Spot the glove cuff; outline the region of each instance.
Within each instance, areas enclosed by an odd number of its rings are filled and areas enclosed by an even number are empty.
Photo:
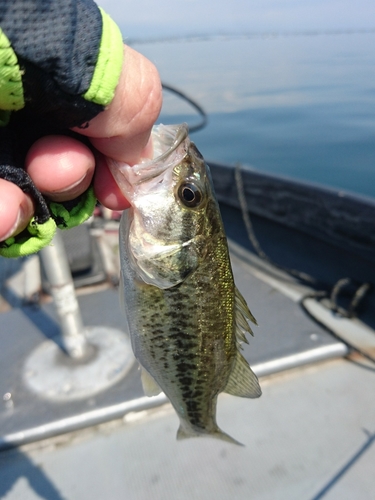
[[[112,100],[120,77],[123,61],[123,55],[124,49],[121,32],[116,23],[100,8],[102,19],[102,34],[97,61],[89,89],[82,96],[87,100],[106,107]]]
[[[51,212],[51,217],[45,223],[38,223],[34,217],[31,221],[28,226],[23,232],[0,243],[0,256],[11,258],[23,257],[37,252],[50,243],[56,231],[56,227],[63,229],[68,229],[76,226],[87,220],[92,214],[95,208],[96,200],[92,186],[85,193],[75,200],[66,204],[51,202],[47,203]]]

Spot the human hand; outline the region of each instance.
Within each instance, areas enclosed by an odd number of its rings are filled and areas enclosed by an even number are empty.
[[[93,180],[95,195],[102,204],[113,210],[122,210],[130,205],[121,193],[106,164],[106,156],[130,164],[136,164],[141,157],[152,157],[152,146],[149,141],[151,129],[159,114],[162,100],[161,83],[156,69],[152,63],[133,49],[126,46],[122,71],[115,95],[110,105],[89,122],[89,127],[82,129],[77,127],[72,130],[89,138],[95,149],[95,154],[84,144],[78,140],[67,136],[47,136],[37,140],[29,150],[25,162],[25,168],[37,188],[51,200],[60,202],[73,199],[85,192]],[[33,199],[12,183],[0,178],[0,242],[19,233],[27,226],[34,212]]]

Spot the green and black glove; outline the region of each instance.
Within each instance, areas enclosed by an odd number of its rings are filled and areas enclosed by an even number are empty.
[[[18,257],[37,252],[51,241],[57,227],[64,229],[79,225],[92,214],[96,202],[92,188],[75,200],[61,203],[53,202],[39,192],[24,168],[25,157],[30,146],[41,137],[52,134],[78,135],[68,129],[72,127],[83,127],[111,102],[120,76],[123,58],[123,44],[120,30],[110,17],[91,0],[0,0],[0,177],[16,184],[26,193],[32,197],[35,205],[35,214],[28,226],[23,232],[0,243],[0,255],[7,257]],[[87,140],[79,134],[80,141]]]

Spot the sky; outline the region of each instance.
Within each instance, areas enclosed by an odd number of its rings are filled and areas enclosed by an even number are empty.
[[[107,13],[111,15],[120,27],[125,38],[144,38],[178,36],[184,36],[198,34],[206,34],[250,32],[276,32],[318,30],[350,30],[375,29],[375,0],[215,0],[97,0]]]

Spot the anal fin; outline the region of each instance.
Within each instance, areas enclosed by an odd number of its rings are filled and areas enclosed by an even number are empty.
[[[162,392],[161,388],[159,386],[152,376],[143,368],[141,368],[141,379],[143,388],[145,395],[149,396],[150,397],[155,396]]]

